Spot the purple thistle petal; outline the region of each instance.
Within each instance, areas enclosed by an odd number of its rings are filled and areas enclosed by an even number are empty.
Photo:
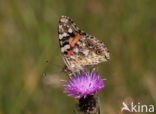
[[[103,79],[100,79],[100,78],[96,72],[95,74],[93,69],[92,71],[91,71],[88,73],[85,72],[77,74],[74,75],[73,78],[70,79],[65,86],[65,93],[66,93],[70,96],[72,96],[79,99],[82,97],[84,97],[84,98],[88,95],[92,95],[101,90],[104,88]]]

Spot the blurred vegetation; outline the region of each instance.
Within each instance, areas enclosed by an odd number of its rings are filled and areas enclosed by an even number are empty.
[[[60,16],[65,15],[71,17],[81,29],[92,35],[96,36],[99,40],[103,41],[109,49],[111,54],[111,59],[109,62],[100,64],[98,66],[100,77],[108,79],[105,81],[105,89],[99,94],[101,98],[101,110],[102,114],[119,114],[123,101],[130,102],[132,101],[136,103],[140,102],[142,104],[156,104],[156,89],[155,91],[156,83],[156,33],[156,0],[76,0],[70,0],[66,1],[60,0],[0,0],[0,114],[72,114],[75,104],[75,100],[63,93],[63,88],[64,82],[59,81],[67,79],[67,76],[60,72],[64,64],[60,51],[57,34],[57,30],[58,20]]]

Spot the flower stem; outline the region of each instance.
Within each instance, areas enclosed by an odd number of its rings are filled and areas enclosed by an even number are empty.
[[[97,111],[98,109],[98,114],[100,114],[100,99],[98,95],[97,101],[98,99],[97,103],[98,101],[97,105],[98,103]]]

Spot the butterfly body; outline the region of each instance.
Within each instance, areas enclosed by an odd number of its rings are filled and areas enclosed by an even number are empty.
[[[65,63],[69,71],[70,71],[73,73],[81,71],[83,71],[86,67],[95,65],[102,62],[107,61],[109,58],[109,52],[105,45],[94,37],[87,34],[78,28],[74,22],[69,18],[65,16],[62,16],[59,21],[58,31],[60,46],[62,55]]]

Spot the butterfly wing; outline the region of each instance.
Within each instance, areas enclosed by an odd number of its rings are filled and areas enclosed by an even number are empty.
[[[79,29],[73,21],[69,18],[65,16],[62,16],[59,21],[59,30],[58,30],[60,45],[62,54],[67,67],[73,72],[77,72],[84,69],[84,67],[97,64],[108,60],[109,58],[109,54],[108,50],[103,43],[98,40],[94,37],[90,36],[84,32]]]
[[[63,58],[64,61],[67,67],[70,68],[68,67],[72,65],[72,63],[70,61],[70,57],[72,53],[73,48],[70,44],[69,42],[70,38],[75,37],[75,34],[73,34],[79,30],[79,29],[72,20],[72,19],[69,18],[65,16],[62,16],[59,20],[58,28],[59,42],[61,50],[61,51]]]

